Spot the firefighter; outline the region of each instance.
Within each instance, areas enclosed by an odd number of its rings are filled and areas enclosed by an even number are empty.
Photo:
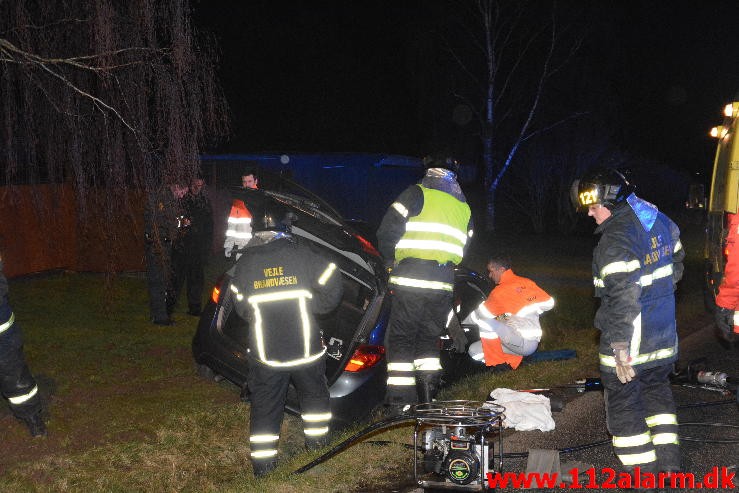
[[[325,349],[315,314],[325,314],[334,310],[340,302],[343,292],[341,275],[336,265],[290,232],[291,219],[285,213],[264,213],[252,223],[254,235],[246,247],[248,253],[237,262],[235,276],[230,285],[237,313],[250,324],[247,384],[251,393],[250,437],[251,459],[255,476],[261,476],[276,468],[277,450],[287,391],[291,380],[296,389],[300,405],[307,448],[316,448],[326,442],[331,416],[326,376]]]
[[[473,359],[485,362],[486,366],[493,367],[507,364],[514,370],[520,365],[522,358],[535,352],[542,337],[542,331],[539,319],[540,315],[554,307],[554,299],[530,279],[516,275],[511,269],[511,260],[505,256],[491,256],[487,263],[488,276],[496,286],[485,301],[469,316],[470,321],[478,325],[481,340],[470,345],[468,352]]]
[[[728,342],[739,341],[739,285],[739,214],[727,214],[728,218],[726,245],[728,253],[723,277],[716,300],[717,308],[715,314],[716,323],[722,338]]]
[[[3,261],[0,253],[0,389],[3,395],[9,402],[9,406],[12,412],[17,418],[25,423],[32,437],[46,436],[47,432],[42,416],[42,403],[40,398],[38,386],[27,365],[24,358],[21,328],[15,321],[15,316],[8,300],[8,284],[3,272]]]
[[[394,293],[386,341],[388,364],[388,375],[385,402],[387,412],[391,414],[417,402],[430,402],[438,390],[441,368],[439,354],[439,338],[442,334],[451,308],[455,265],[460,263],[472,232],[471,211],[456,179],[458,164],[453,159],[445,157],[429,157],[424,160],[427,170],[420,182],[405,189],[388,209],[377,232],[378,245],[390,272],[389,283]]]
[[[144,213],[146,268],[151,320],[154,324],[167,326],[172,324],[171,314],[173,293],[172,276],[172,249],[182,228],[186,228],[190,222],[183,215],[181,207],[181,200],[187,191],[187,187],[176,184],[170,184],[162,189],[148,195]]]
[[[669,377],[677,357],[678,344],[675,317],[675,288],[683,273],[682,259],[686,256],[680,241],[678,226],[652,204],[639,198],[633,193],[635,188],[622,173],[614,169],[595,169],[573,185],[573,199],[581,210],[585,208],[598,225],[594,233],[602,235],[593,255],[593,275],[596,297],[600,297],[600,306],[596,313],[594,326],[601,331],[599,353],[601,377],[605,392],[607,423],[615,453],[626,469],[631,470],[638,466],[645,472],[671,472],[680,470],[680,459],[677,418]]]
[[[229,215],[227,221],[227,229],[225,234],[224,247],[225,256],[234,260],[238,260],[242,254],[237,251],[246,246],[252,236],[252,226],[251,228],[252,215],[242,199],[233,199]],[[259,181],[254,167],[250,165],[242,172],[241,178],[242,184],[242,189],[258,189],[258,185]]]

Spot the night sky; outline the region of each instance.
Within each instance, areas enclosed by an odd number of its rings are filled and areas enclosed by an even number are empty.
[[[220,78],[232,111],[233,137],[216,151],[229,152],[287,151],[329,152],[336,151],[390,152],[417,155],[425,153],[424,129],[432,126],[419,111],[413,72],[407,53],[421,27],[435,24],[445,1],[337,1],[297,2],[253,0],[245,1],[196,3],[195,24],[217,36],[222,56]],[[568,72],[553,89],[576,106],[573,111],[601,112],[601,119],[612,121],[619,144],[629,152],[691,171],[709,171],[715,142],[706,135],[709,129],[721,121],[721,109],[739,91],[739,47],[734,26],[739,18],[739,2],[734,0],[668,1],[559,1],[561,16],[584,38],[583,46],[566,68]],[[582,99],[574,91],[590,93]],[[548,12],[550,3],[538,2]]]

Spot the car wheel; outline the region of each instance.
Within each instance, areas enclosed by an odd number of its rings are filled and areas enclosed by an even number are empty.
[[[199,376],[207,380],[218,382],[224,379],[223,377],[215,372],[208,366],[204,364],[197,364],[197,372]]]

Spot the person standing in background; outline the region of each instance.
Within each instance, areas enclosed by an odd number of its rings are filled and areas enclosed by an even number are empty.
[[[169,326],[173,323],[170,310],[172,305],[167,301],[173,296],[172,287],[172,249],[181,229],[187,227],[187,222],[183,217],[181,200],[189,188],[178,184],[170,184],[148,195],[144,214],[146,270],[150,309],[151,322],[157,325]]]
[[[177,302],[181,288],[185,285],[188,305],[188,315],[199,316],[201,312],[202,295],[204,282],[204,268],[211,248],[213,232],[213,221],[211,205],[203,190],[204,180],[198,177],[192,180],[188,191],[182,199],[182,210],[183,216],[180,222],[187,225],[180,228],[180,232],[172,253],[173,275],[173,296],[167,301],[170,305],[168,312],[172,313],[174,306]]]
[[[237,261],[241,255],[238,251],[246,246],[252,236],[252,230],[251,226],[252,216],[249,210],[241,199],[233,199],[232,205],[230,211],[227,221],[227,228],[224,243],[224,252],[226,257]],[[242,189],[257,189],[259,181],[257,176],[255,167],[250,164],[244,170],[241,175]]]

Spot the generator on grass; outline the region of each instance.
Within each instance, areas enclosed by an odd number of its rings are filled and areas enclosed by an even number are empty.
[[[489,402],[461,401],[439,401],[416,405],[414,411],[415,423],[414,438],[414,446],[417,451],[414,464],[414,476],[417,484],[425,489],[465,491],[486,491],[487,472],[496,471],[495,457],[497,457],[497,472],[502,469],[503,454],[502,447],[502,425],[505,408]]]

